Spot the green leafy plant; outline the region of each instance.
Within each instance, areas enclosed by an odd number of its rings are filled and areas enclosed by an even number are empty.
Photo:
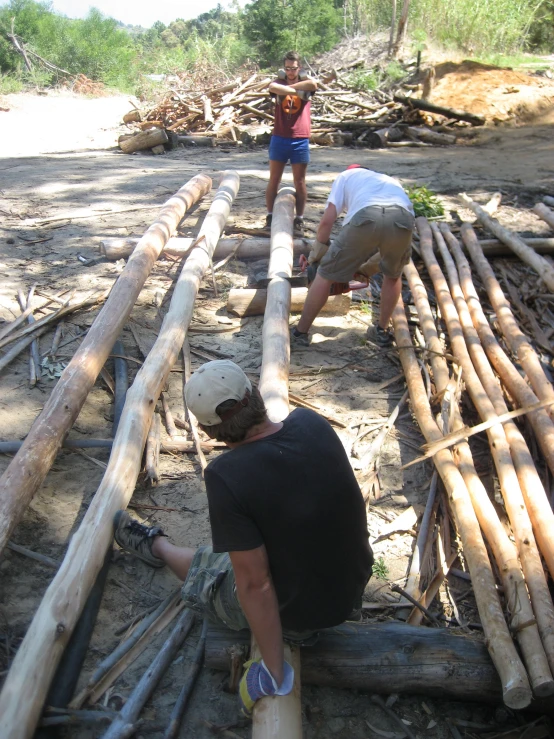
[[[412,203],[416,217],[421,216],[428,218],[437,218],[444,215],[444,207],[436,194],[424,185],[420,186],[413,185],[407,188],[407,193]]]
[[[388,568],[383,557],[379,557],[376,561],[375,559],[372,569],[372,574],[378,579],[387,580],[389,576]]]
[[[377,89],[380,85],[380,80],[378,76],[374,71],[358,70],[349,76],[349,82],[356,91],[368,91]]]

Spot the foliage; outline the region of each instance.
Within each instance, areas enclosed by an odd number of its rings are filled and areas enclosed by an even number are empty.
[[[253,43],[263,65],[276,65],[281,63],[285,53],[290,50],[296,50],[302,56],[307,57],[330,49],[338,41],[341,18],[333,0],[290,0],[277,3],[272,0],[255,0],[251,4],[247,5],[244,12],[244,30],[247,38]]]
[[[387,580],[389,576],[389,571],[385,561],[383,557],[379,557],[379,558],[375,560],[372,569],[372,573],[377,579]]]
[[[0,95],[4,94],[16,93],[21,92],[24,86],[22,82],[13,75],[5,75],[0,73]]]
[[[418,186],[414,185],[407,188],[406,191],[412,203],[416,217],[421,216],[429,218],[435,218],[444,215],[444,208],[439,198],[430,189],[425,186]]]

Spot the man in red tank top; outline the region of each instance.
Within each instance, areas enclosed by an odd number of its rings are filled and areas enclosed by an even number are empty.
[[[267,216],[266,227],[271,226],[273,204],[277,194],[285,166],[290,160],[296,194],[296,217],[293,225],[297,231],[303,230],[303,215],[307,196],[306,187],[306,172],[309,161],[309,141],[311,129],[311,104],[310,99],[317,87],[316,82],[305,74],[300,66],[300,58],[298,53],[291,51],[286,54],[284,60],[284,68],[277,79],[271,82],[268,89],[275,98],[275,115],[274,128],[269,150],[270,168],[269,181],[266,193]]]

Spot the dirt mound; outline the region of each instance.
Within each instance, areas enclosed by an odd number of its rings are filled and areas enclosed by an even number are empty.
[[[532,76],[509,69],[496,67],[466,60],[460,63],[447,62],[436,65],[430,71],[428,78],[430,92],[429,99],[436,104],[485,116],[489,122],[503,122],[511,120],[527,120],[545,113],[550,109],[554,111],[554,84],[548,79]]]

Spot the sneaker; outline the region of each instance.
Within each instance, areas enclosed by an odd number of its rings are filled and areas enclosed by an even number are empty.
[[[392,333],[388,329],[384,329],[377,324],[368,327],[366,335],[368,340],[382,347],[386,347],[392,345],[394,338]]]
[[[296,326],[295,326],[290,329],[290,343],[291,349],[294,347],[309,347],[309,337],[308,333],[299,332]]]
[[[272,221],[272,214],[268,214],[267,213],[266,218],[264,229],[269,230],[271,229]]]
[[[124,550],[139,558],[151,566],[157,568],[163,567],[165,563],[161,558],[155,556],[152,552],[152,544],[155,536],[166,536],[160,527],[149,527],[130,517],[128,513],[123,510],[119,510],[114,517],[114,538],[118,545]]]
[[[304,232],[304,220],[303,216],[296,216],[294,219],[293,224],[293,230],[299,234],[303,234]]]

